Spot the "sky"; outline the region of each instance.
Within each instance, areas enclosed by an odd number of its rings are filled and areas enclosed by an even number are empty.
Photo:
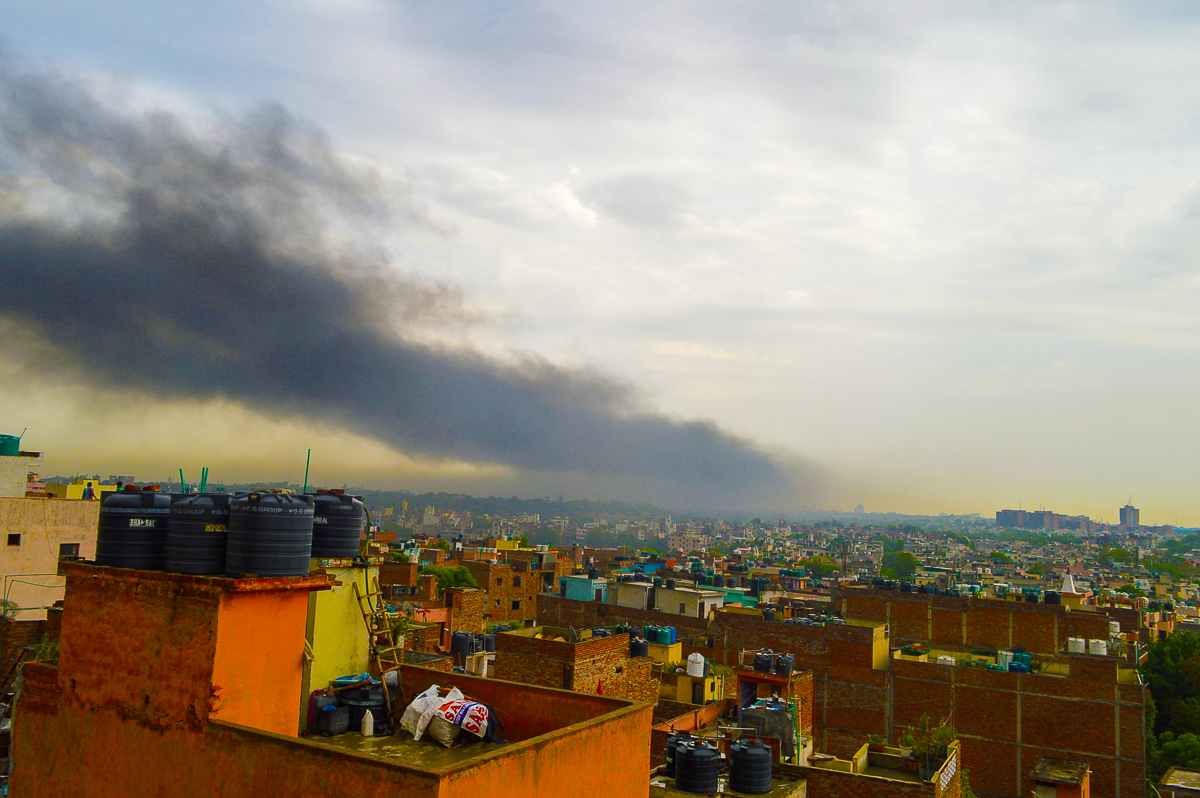
[[[511,495],[623,498],[705,509],[853,508],[920,513],[1045,509],[1111,521],[1130,499],[1146,523],[1199,524],[1200,245],[1200,12],[1185,3],[506,3],[354,2],[49,4],[12,0],[0,22],[3,146],[0,150],[0,333],[0,429],[45,452],[47,473],[200,473],[231,482],[301,477],[309,447],[314,482]]]

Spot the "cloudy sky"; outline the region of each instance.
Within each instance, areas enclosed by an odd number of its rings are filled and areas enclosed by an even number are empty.
[[[436,388],[456,397],[485,374],[506,408],[562,384],[562,396],[533,400],[532,421],[489,409],[478,426],[513,428],[511,436],[456,432],[473,407],[413,416],[386,403],[304,396],[165,373],[142,382],[120,375],[122,328],[97,331],[91,353],[86,324],[58,336],[44,295],[1,303],[0,411],[10,434],[29,426],[25,446],[47,451],[47,471],[158,474],[209,465],[218,479],[302,478],[304,450],[312,446],[316,481],[530,495],[626,496],[695,504],[991,513],[1002,507],[1046,508],[1111,520],[1130,496],[1148,523],[1199,523],[1200,246],[1200,13],[1183,3],[602,3],[285,2],[109,5],[11,0],[0,24],[9,105],[52,96],[72,113],[8,137],[0,209],[29,232],[32,259],[44,258],[46,220],[76,219],[71,246],[89,246],[107,207],[134,208],[130,186],[168,183],[167,208],[192,210],[187,179],[86,140],[100,118],[161,153],[227,149],[259,190],[221,212],[262,214],[262,184],[303,192],[354,189],[335,215],[325,193],[270,230],[275,255],[319,227],[321,265],[340,275],[367,261],[339,290],[373,296],[368,350],[411,367],[413,352],[454,373]],[[47,282],[84,293],[58,317],[85,318],[90,301],[121,300],[119,282],[92,296],[82,286],[101,262],[76,256]],[[319,168],[275,173],[256,160],[263,129],[278,125]],[[80,186],[78,159],[120,174],[121,187]],[[359,334],[277,324],[297,345]],[[364,390],[393,395],[387,375],[364,377]],[[170,148],[145,133],[166,117]],[[59,141],[53,127],[92,121]],[[128,213],[101,236],[128,231]]]

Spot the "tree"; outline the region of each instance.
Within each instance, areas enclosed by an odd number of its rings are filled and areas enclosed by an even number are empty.
[[[820,579],[840,570],[839,566],[827,557],[819,556],[811,559],[799,560],[798,565],[806,570],[813,576]]]
[[[427,575],[435,575],[440,595],[446,588],[459,587],[478,587],[475,579],[464,566],[447,567],[432,565],[427,565],[422,568],[421,573]]]
[[[1029,574],[1040,576],[1044,574],[1044,564],[1040,562],[1030,565],[1030,567],[1025,570]]]
[[[1188,769],[1200,769],[1200,736],[1190,733],[1183,734],[1176,737],[1173,733],[1168,731],[1159,736],[1158,766],[1162,772],[1172,766],[1176,766]]]
[[[994,562],[1011,564],[1013,561],[1009,555],[996,549],[988,554],[988,559]]]
[[[906,580],[911,580],[915,573],[919,564],[915,556],[908,552],[897,552],[896,559],[895,571],[897,579]]]
[[[1200,652],[1200,638],[1184,632],[1173,632],[1163,640],[1151,642],[1143,671],[1157,710],[1154,732],[1159,735],[1168,730],[1178,737],[1187,734],[1200,734]]]

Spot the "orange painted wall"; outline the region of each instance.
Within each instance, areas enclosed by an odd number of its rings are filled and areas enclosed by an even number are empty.
[[[297,699],[301,692],[305,633],[308,609],[308,593],[301,591],[225,593],[221,598],[217,626],[217,638],[212,680],[214,694],[212,718],[293,737],[299,728],[301,707]]]
[[[493,681],[454,678],[470,694],[478,680],[513,694],[506,705],[514,714],[519,706],[543,704],[542,714],[590,712],[611,705],[617,708],[541,739],[518,743],[438,772],[425,772],[314,743],[216,721],[154,728],[107,707],[84,704],[58,690],[58,669],[41,663],[27,665],[28,702],[24,697],[14,728],[14,750],[18,752],[10,793],[21,798],[59,798],[60,795],[124,798],[133,795],[211,798],[213,796],[306,795],[306,798],[478,798],[478,796],[519,796],[519,798],[583,798],[584,796],[648,796],[648,778],[645,766],[652,707],[566,692],[499,684]]]

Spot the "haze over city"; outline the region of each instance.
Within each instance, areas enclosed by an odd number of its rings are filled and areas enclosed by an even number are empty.
[[[46,451],[46,470],[163,475],[207,465],[219,480],[299,479],[311,447],[314,480],[377,487],[616,498],[711,510],[821,506],[909,512],[992,512],[999,507],[1047,508],[1110,520],[1129,498],[1148,524],[1196,524],[1198,356],[1197,16],[1190,8],[1133,4],[788,4],[552,5],[325,3],[102,7],[16,1],[0,24],[0,361],[2,433],[28,431],[24,447]]]

